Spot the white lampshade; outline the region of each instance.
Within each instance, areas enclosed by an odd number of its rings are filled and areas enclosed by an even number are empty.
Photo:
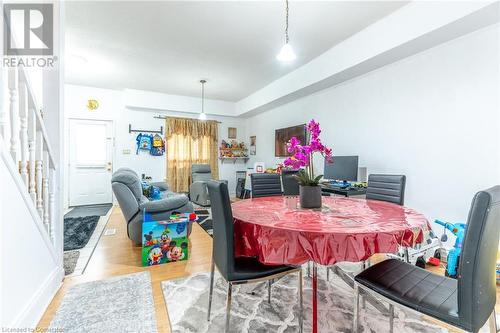
[[[205,113],[203,112],[202,111],[199,115],[198,119],[201,120],[207,120],[207,117]]]
[[[284,62],[290,62],[296,59],[296,56],[290,44],[286,43],[285,43],[282,48],[279,54],[276,56],[277,60]]]

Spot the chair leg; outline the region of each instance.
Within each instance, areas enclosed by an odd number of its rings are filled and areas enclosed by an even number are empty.
[[[327,277],[327,281],[329,281],[330,272],[330,268],[328,265],[326,268]]]
[[[389,315],[390,333],[393,333],[394,323],[394,307],[391,303],[389,306]]]
[[[410,263],[409,252],[408,247],[404,247],[404,255],[407,263]]]
[[[310,272],[310,261],[308,261],[307,266],[307,276],[310,278],[311,277]]]
[[[270,305],[271,301],[271,294],[272,280],[268,280],[268,302]]]
[[[354,286],[354,298],[353,317],[353,333],[357,333],[359,329],[359,288],[357,283],[355,281]]]
[[[213,292],[214,274],[214,262],[212,258],[211,271],[210,280],[209,297],[208,312],[207,317],[207,321],[211,321],[210,320],[211,309]]]
[[[299,274],[298,278],[299,282],[298,288],[299,296],[299,313],[298,317],[299,321],[299,329],[300,333],[302,333],[303,329],[303,283],[302,270],[299,270],[298,274]]]
[[[225,332],[229,332],[230,314],[231,309],[232,293],[232,285],[230,281],[228,284],[227,300],[226,311],[226,317]]]
[[[494,308],[489,318],[489,327],[490,333],[497,333],[498,331],[496,321],[496,315],[495,310]]]

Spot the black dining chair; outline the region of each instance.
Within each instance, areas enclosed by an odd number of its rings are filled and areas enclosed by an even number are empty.
[[[269,196],[282,196],[281,180],[279,174],[265,173],[253,173],[250,175],[251,181],[251,192],[252,198],[264,197]]]
[[[404,175],[371,174],[370,174],[368,178],[368,183],[366,191],[366,199],[371,200],[376,200],[390,202],[400,205],[404,205],[404,199],[406,180],[406,176]]]
[[[299,185],[298,181],[295,176],[297,175],[299,171],[297,170],[287,170],[283,169],[281,175],[281,179],[283,187],[283,194],[287,196],[290,196],[299,195]]]
[[[394,305],[401,306],[429,316],[466,331],[476,333],[489,320],[490,332],[497,332],[494,307],[496,302],[496,279],[495,275],[500,226],[500,186],[496,186],[486,190],[478,192],[473,198],[468,218],[466,231],[462,246],[457,279],[437,275],[423,269],[396,259],[390,259],[374,265],[355,276],[355,294],[353,331],[357,333],[359,325],[359,290],[367,292],[387,301],[389,305],[390,331],[393,331]]]
[[[222,276],[228,283],[228,287],[226,311],[226,322],[225,327],[227,332],[229,328],[232,293],[232,285],[252,283],[268,281],[268,302],[271,303],[271,289],[272,281],[291,273],[298,273],[299,311],[298,317],[300,329],[302,332],[302,271],[300,267],[284,265],[274,266],[261,264],[256,258],[242,257],[236,258],[234,255],[234,243],[233,239],[234,235],[232,209],[227,187],[225,183],[214,181],[209,181],[207,185],[211,201],[211,205],[213,225],[213,248],[210,281],[209,301],[208,308],[207,320],[210,321],[210,316],[212,301],[214,278],[214,268],[216,267]]]

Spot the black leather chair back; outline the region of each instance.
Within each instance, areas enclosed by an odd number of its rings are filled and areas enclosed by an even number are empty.
[[[396,175],[374,174],[370,174],[368,178],[368,184],[366,192],[366,199],[385,201],[395,203],[399,205],[404,205],[404,198],[406,179],[406,175]]]
[[[233,225],[233,219],[230,199],[226,183],[214,181],[209,181],[207,185],[211,202],[211,206],[213,225],[213,259],[220,273],[227,281],[231,281],[232,275],[234,271],[234,249],[233,236],[234,232]]]
[[[459,315],[464,327],[468,327],[470,331],[477,332],[492,312],[496,302],[496,281],[495,272],[499,240],[500,222],[500,186],[496,186],[487,190],[478,192],[473,199],[469,213],[466,232],[462,247],[462,251],[459,264],[458,289],[458,303]]]
[[[251,180],[252,196],[253,198],[269,196],[278,196],[282,195],[281,182],[279,174],[257,173],[251,173]]]
[[[283,194],[286,195],[299,195],[299,185],[297,180],[294,176],[298,174],[298,170],[282,170],[281,179],[282,179],[283,189]]]

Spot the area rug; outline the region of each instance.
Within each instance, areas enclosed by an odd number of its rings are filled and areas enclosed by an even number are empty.
[[[196,209],[195,212],[197,214],[198,218],[197,222],[211,237],[213,233],[213,222],[211,218],[211,213],[209,209]]]
[[[296,273],[286,276],[273,284],[271,304],[267,303],[267,283],[242,285],[233,287],[233,295],[230,326],[232,332],[298,332],[298,277]],[[211,321],[206,320],[207,313],[209,282],[209,273],[202,273],[182,279],[161,282],[173,332],[224,332],[225,312],[227,283],[217,274],[214,286]],[[319,269],[320,277],[318,281],[318,316],[319,332],[352,332],[353,291],[339,277],[331,275],[330,281],[325,280],[325,269]],[[395,313],[394,332],[417,333],[425,333],[448,332],[448,330],[423,320],[421,316],[396,308]],[[381,314],[367,302],[366,310],[362,310],[361,322],[362,332],[389,332],[389,318]],[[304,273],[304,332],[311,332],[311,279]]]
[[[68,213],[64,215],[64,218],[87,217],[85,216],[103,216],[107,215],[108,211],[112,208],[112,204],[103,204],[99,205],[94,205],[78,206],[72,209]]]
[[[66,251],[68,252],[64,252],[63,265],[64,265],[65,275],[68,275],[73,273],[77,264],[80,253],[79,251]]]
[[[49,332],[81,333],[125,332],[144,333],[153,333],[157,331],[154,302],[152,293],[151,280],[149,272],[138,273],[125,275],[103,280],[79,284],[72,287],[67,291],[50,325]]]
[[[83,248],[87,244],[96,226],[100,216],[84,216],[86,217],[64,218],[64,251],[74,250]]]

